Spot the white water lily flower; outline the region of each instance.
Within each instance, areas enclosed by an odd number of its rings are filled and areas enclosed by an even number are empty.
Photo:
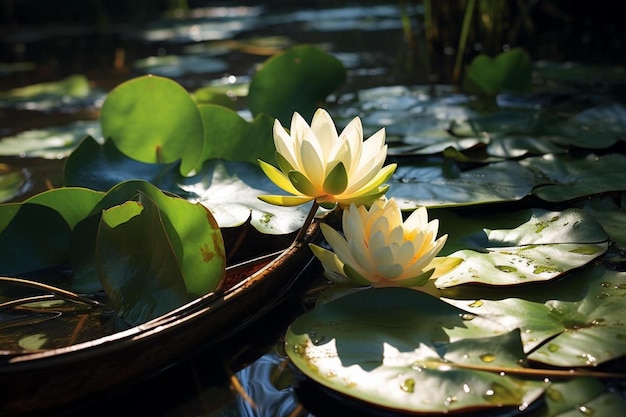
[[[266,162],[259,160],[260,166],[269,179],[291,196],[270,195],[259,196],[260,199],[271,204],[285,206],[295,206],[314,200],[325,207],[338,203],[343,206],[353,204],[368,204],[385,194],[389,186],[382,184],[390,178],[396,168],[396,163],[382,167],[387,157],[387,147],[383,128],[364,141],[361,119],[356,116],[339,135],[329,114],[324,109],[318,109],[314,114],[310,127],[298,112],[293,114],[289,133],[276,119],[273,131],[277,162],[280,169]]]
[[[323,263],[325,277],[340,284],[353,283],[378,287],[398,286],[403,287],[420,287],[455,268],[463,259],[450,257],[436,257],[446,242],[447,234],[437,238],[439,224],[437,219],[428,222],[427,208],[423,207],[418,208],[403,222],[402,213],[395,200],[382,197],[373,203],[369,210],[364,206],[351,205],[343,214],[342,221],[343,235],[326,224],[321,224],[323,235],[334,252],[310,243],[314,255]]]

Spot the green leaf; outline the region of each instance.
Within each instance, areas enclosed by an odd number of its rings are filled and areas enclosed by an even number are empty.
[[[403,210],[414,209],[420,206],[437,207],[463,206],[506,201],[515,201],[523,198],[530,192],[535,184],[535,179],[531,172],[521,166],[518,162],[508,161],[490,164],[483,167],[461,172],[456,178],[445,178],[442,168],[444,163],[436,160],[432,162],[422,162],[412,166],[407,164],[398,167],[389,182],[390,186],[387,197],[396,199]]]
[[[503,324],[512,329],[520,328],[525,351],[530,353],[528,359],[554,366],[571,367],[597,366],[603,363],[626,355],[626,334],[623,327],[623,307],[621,301],[625,293],[626,273],[613,271],[600,267],[588,267],[565,277],[561,280],[525,289],[518,288],[514,293],[502,292],[483,292],[482,296],[472,291],[465,291],[461,288],[454,292],[442,291],[444,300],[472,314],[477,314]]]
[[[598,196],[588,200],[583,207],[584,210],[592,215],[603,227],[606,232],[609,236],[611,241],[615,242],[618,248],[622,250],[626,250],[626,211],[623,206],[619,208],[610,197],[604,197]]]
[[[525,381],[495,372],[478,371],[462,368],[469,361],[460,353],[465,350],[474,362],[483,357],[482,365],[488,366],[492,354],[497,358],[497,364],[518,367],[521,353],[519,332],[501,332],[501,327],[496,323],[477,316],[466,317],[463,311],[423,292],[400,288],[382,288],[359,291],[321,305],[297,318],[288,329],[285,338],[286,353],[298,369],[318,383],[340,393],[386,409],[425,413],[442,413],[473,409],[528,405],[541,395],[545,387],[543,382]]]
[[[26,181],[26,176],[24,171],[14,168],[0,166],[0,203],[3,202],[8,201],[19,195],[20,191],[23,187]]]
[[[283,125],[288,125],[294,112],[300,113],[305,119],[310,120],[315,111],[326,97],[344,83],[346,76],[346,70],[341,62],[333,56],[315,47],[308,45],[298,45],[268,59],[254,75],[251,80],[248,95],[248,104],[251,111],[254,115],[265,113],[280,120]]]
[[[626,172],[624,168],[626,164],[626,156],[618,153],[612,153],[601,156],[591,155],[581,159],[563,155],[545,155],[541,157],[532,157],[519,162],[529,169],[540,172],[545,180],[545,184],[536,187],[532,193],[543,200],[550,202],[561,202],[609,191],[622,191],[626,182]]]
[[[441,288],[468,283],[480,283],[494,285],[509,285],[548,280],[562,275],[571,270],[585,265],[603,254],[608,248],[608,237],[601,226],[592,216],[579,209],[568,209],[561,212],[552,212],[541,209],[535,209],[526,211],[510,213],[499,216],[460,217],[443,214],[439,216],[441,234],[448,234],[446,245],[440,254],[464,259],[462,263],[451,272],[441,276],[436,280],[436,285]],[[495,226],[500,229],[490,229]]]
[[[273,119],[264,114],[259,115],[251,122],[246,121],[236,112],[227,108],[216,105],[200,105],[198,108],[201,116],[204,128],[205,154],[203,160],[214,159],[223,159],[231,161],[245,161],[254,163],[259,159],[271,162],[275,151],[272,132]]]
[[[167,236],[158,207],[147,198],[140,202],[130,201],[103,211],[102,219],[98,233],[96,255],[98,271],[103,287],[116,312],[131,325],[137,325],[166,313],[188,302],[192,299],[187,293],[183,277],[174,252],[169,244]]]
[[[42,269],[60,266],[67,262],[69,254],[71,230],[64,218],[55,210],[44,205],[28,203],[0,204],[0,259],[0,275],[14,276]]]
[[[168,164],[146,163],[132,159],[120,152],[112,140],[108,140],[100,146],[92,137],[86,137],[66,161],[64,171],[64,181],[66,186],[78,186],[100,191],[107,191],[121,182],[140,179],[149,182],[162,189],[178,194],[185,194],[177,184],[182,178],[179,172],[180,161],[173,162]]]
[[[300,229],[310,209],[311,204],[304,204],[297,207],[284,207],[271,205],[259,199],[259,195],[279,195],[285,193],[266,177],[258,165],[245,162],[232,162],[217,160],[210,160],[196,176],[185,179],[180,186],[189,193],[199,197],[187,199],[193,202],[200,202],[206,207],[210,209],[220,227],[234,227],[245,223],[250,218],[251,224],[254,228],[262,233],[276,235],[290,233]]]
[[[2,145],[0,151],[0,155],[11,155],[23,157],[39,157],[49,159],[67,158],[86,136],[88,134],[94,137],[100,137],[100,125],[98,121],[77,121],[61,126],[54,126],[43,128],[27,130],[12,136],[2,138]]]
[[[158,206],[170,242],[175,252],[188,292],[198,296],[204,295],[216,289],[225,277],[226,257],[223,239],[218,225],[210,211],[200,203],[193,203],[181,198],[168,196],[157,190],[152,190],[149,194],[150,199]],[[140,193],[140,202],[144,200]]]
[[[102,211],[129,201],[137,201],[140,191],[151,196],[161,192],[157,187],[143,180],[128,180],[115,185],[104,194],[85,219],[77,223],[72,234],[71,255],[71,262],[73,269],[73,276],[72,289],[81,292],[94,292],[101,289],[96,267],[96,244],[97,232],[100,222]]]
[[[512,48],[514,49],[498,54],[495,59],[483,54],[476,56],[465,70],[463,84],[464,92],[494,96],[503,91],[520,92],[524,92],[530,89],[531,85],[531,63],[530,56],[522,48]]]
[[[102,107],[100,119],[104,138],[111,138],[121,152],[132,158],[145,163],[171,163],[181,159],[180,173],[186,175],[200,167],[202,161],[204,142],[202,121],[197,107],[190,95],[182,86],[170,79],[157,76],[142,76],[125,82],[114,88],[108,95]]]
[[[86,218],[103,196],[104,193],[85,188],[73,187],[63,187],[40,193],[26,200],[25,203],[32,203],[46,206],[60,213],[72,230],[77,223]]]

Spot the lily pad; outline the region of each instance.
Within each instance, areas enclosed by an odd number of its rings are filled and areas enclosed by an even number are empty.
[[[554,279],[571,270],[585,265],[603,254],[608,248],[608,237],[601,226],[592,216],[580,209],[570,209],[560,212],[552,212],[541,209],[532,210],[486,218],[482,216],[478,218],[463,217],[452,215],[440,216],[440,233],[449,233],[447,244],[442,253],[463,259],[462,263],[451,272],[438,278],[435,283],[440,288],[469,283],[480,283],[494,285],[509,285]],[[516,223],[521,219],[528,219],[514,226],[505,226],[506,219]],[[499,229],[488,229],[492,225],[498,225]]]
[[[466,171],[460,173],[457,178],[446,178],[443,171],[443,162],[435,161],[412,166],[408,165],[399,166],[389,182],[390,186],[387,196],[395,198],[402,210],[414,209],[419,206],[437,207],[463,206],[503,201],[516,201],[528,195],[535,184],[535,179],[531,172],[521,166],[517,161],[505,161]]]
[[[489,298],[470,298],[470,294],[459,289],[451,299],[445,289],[443,293],[446,301],[470,313],[494,320],[511,329],[521,328],[521,336],[530,360],[554,366],[569,367],[594,366],[626,355],[626,337],[623,326],[623,309],[620,301],[626,293],[626,273],[614,271],[594,266],[575,272],[559,281],[543,285],[540,290],[536,287],[525,289],[517,289],[514,295],[503,293],[499,295],[491,291]]]
[[[65,186],[78,186],[100,191],[107,191],[115,185],[124,181],[140,179],[150,182],[159,188],[178,194],[184,194],[177,184],[182,177],[179,172],[179,161],[166,164],[150,163],[141,162],[131,158],[121,152],[112,140],[106,140],[104,144],[100,144],[91,137],[86,137],[79,146],[67,159],[64,170],[64,180]]]
[[[97,237],[96,261],[101,282],[117,312],[132,325],[136,325],[172,310],[199,296],[207,294],[218,287],[225,275],[225,258],[224,247],[219,228],[208,211],[200,204],[192,204],[180,198],[166,196],[158,192],[152,192],[155,201],[140,192],[137,201],[130,201],[103,211]]]
[[[604,192],[624,190],[624,185],[626,181],[626,156],[618,153],[613,153],[600,156],[591,154],[584,158],[574,158],[569,156],[548,154],[540,157],[532,157],[519,161],[523,166],[541,174],[545,180],[545,184],[537,186],[532,193],[543,200],[550,202],[563,202]]]
[[[495,372],[479,371],[463,367],[470,364],[458,352],[471,352],[468,357],[502,353],[498,363],[513,367],[520,367],[521,346],[518,332],[501,332],[499,325],[477,316],[465,321],[462,311],[430,295],[404,288],[381,288],[356,292],[320,306],[297,318],[286,333],[285,346],[287,354],[297,368],[314,381],[340,393],[383,408],[413,412],[445,413],[454,411],[526,406],[541,396],[546,385],[542,382],[522,380]],[[518,349],[510,349],[516,343]]]
[[[246,162],[231,162],[220,160],[208,160],[198,175],[183,180],[180,187],[187,192],[198,197],[189,197],[188,201],[199,202],[209,209],[221,227],[234,227],[245,223],[250,218],[252,226],[262,233],[271,234],[288,234],[301,228],[310,209],[310,204],[303,205],[296,207],[284,207],[271,205],[260,200],[257,196],[262,195],[280,194],[282,191],[264,175],[258,165]]]
[[[13,136],[1,138],[0,147],[0,155],[9,155],[47,158],[48,159],[55,159],[66,158],[80,143],[87,135],[96,138],[101,137],[99,122],[93,121],[77,121],[67,125],[58,127],[49,127],[45,129],[28,130]]]
[[[274,119],[264,114],[258,115],[253,121],[249,122],[244,119],[234,111],[219,105],[210,105],[198,105],[204,127],[205,153],[204,160],[213,159],[223,159],[231,161],[247,161],[255,164],[259,158],[265,161],[273,161],[275,150],[272,131]]]
[[[0,205],[0,254],[0,275],[14,276],[42,269],[54,267],[63,264],[68,261],[71,231],[65,219],[55,210],[44,205],[29,203],[10,203]]]
[[[617,246],[620,250],[626,250],[626,211],[623,206],[619,206],[609,197],[605,197],[597,196],[587,201],[583,207],[584,210],[593,215],[602,226],[611,239]]]
[[[253,75],[250,83],[248,97],[248,105],[253,115],[265,113],[280,120],[283,125],[288,126],[294,112],[300,113],[305,119],[310,120],[315,111],[323,101],[346,80],[346,71],[342,63],[335,57],[313,46],[307,45],[298,45],[272,57],[263,63],[262,67]]]
[[[464,74],[463,87],[466,92],[494,96],[503,91],[524,92],[530,89],[531,85],[531,59],[527,52],[520,48],[514,48],[510,50],[502,53],[493,58],[483,54],[476,56],[466,69]]]
[[[0,203],[10,200],[17,196],[26,184],[27,180],[26,174],[24,170],[13,168],[7,165],[0,164]]]
[[[202,121],[196,104],[187,90],[173,80],[157,76],[142,76],[122,83],[109,92],[102,106],[100,119],[103,137],[112,139],[120,151],[132,158],[145,163],[170,163],[181,160],[180,173],[186,175],[198,168],[202,162],[204,142]]]

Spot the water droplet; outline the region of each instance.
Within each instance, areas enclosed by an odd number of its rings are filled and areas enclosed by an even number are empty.
[[[620,284],[618,285],[617,285],[613,288],[618,289],[626,289],[626,284]]]
[[[611,287],[611,283],[609,282],[603,282],[599,285],[601,285],[601,287],[605,288],[609,288]]]
[[[304,346],[301,345],[301,344],[297,344],[293,346],[293,350],[296,354],[300,355],[304,354],[305,350]]]
[[[496,358],[497,357],[493,354],[488,353],[486,354],[480,355],[480,359],[484,362],[486,363],[490,363],[494,361]]]
[[[557,352],[560,348],[560,346],[556,344],[550,343],[548,346],[548,350],[551,352]]]
[[[447,397],[445,401],[444,402],[444,406],[447,407],[448,407],[453,403],[458,401],[458,398],[455,396],[451,397]]]
[[[414,392],[415,384],[415,380],[411,378],[404,380],[400,387],[403,391],[408,393],[412,393]]]
[[[586,365],[591,365],[595,366],[597,362],[597,360],[593,355],[586,353],[579,355],[578,357],[584,360]]]
[[[578,407],[578,410],[585,415],[593,415],[595,412],[592,408],[587,406],[582,405]]]
[[[468,384],[463,384],[463,387],[462,388],[465,393],[470,393],[471,390]]]
[[[606,320],[603,318],[598,318],[593,320],[592,320],[591,324],[597,326],[598,326],[603,322]]]
[[[461,319],[465,321],[469,321],[473,320],[476,316],[476,315],[470,313],[460,314]]]
[[[601,299],[605,299],[610,297],[611,296],[607,293],[601,293],[596,296],[596,298]]]
[[[469,307],[476,308],[480,307],[485,303],[481,300],[476,300],[470,304],[469,303]]]
[[[522,402],[521,394],[511,390],[503,385],[498,383],[493,383],[488,390],[487,389],[483,395],[483,398],[491,403],[496,405],[501,406],[505,404],[520,403]]]

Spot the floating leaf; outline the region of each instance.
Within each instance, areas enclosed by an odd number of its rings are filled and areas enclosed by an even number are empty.
[[[461,172],[457,178],[445,178],[442,169],[442,162],[423,163],[417,166],[399,165],[390,182],[390,188],[386,195],[390,198],[395,198],[403,210],[413,209],[419,206],[435,207],[454,206],[462,206],[502,201],[514,201],[525,197],[532,189],[535,183],[534,177],[530,172],[514,161],[497,162],[483,167]]]
[[[204,160],[213,159],[223,159],[231,161],[247,161],[255,164],[259,158],[265,161],[273,161],[275,149],[272,132],[273,119],[264,114],[259,115],[251,122],[244,120],[239,114],[225,107],[214,105],[200,105],[199,109],[204,127],[205,153]]]
[[[50,159],[67,158],[71,153],[87,135],[94,137],[101,137],[100,131],[99,122],[93,121],[78,121],[59,127],[50,127],[43,129],[28,130],[13,136],[2,138],[0,149],[0,155],[13,155],[23,157],[40,157]]]
[[[543,382],[526,381],[492,372],[463,369],[463,363],[468,361],[458,354],[466,348],[472,357],[485,358],[481,363],[488,366],[487,355],[501,356],[497,363],[519,368],[521,347],[518,332],[507,334],[495,323],[477,316],[464,318],[464,312],[422,292],[401,288],[380,288],[357,292],[322,305],[296,319],[286,332],[285,347],[287,354],[297,368],[313,380],[333,390],[379,407],[410,412],[446,412],[528,405],[541,395],[545,386]],[[509,349],[517,343],[517,349]]]
[[[26,183],[26,176],[24,171],[4,164],[0,164],[0,203],[11,200],[20,193],[20,191]]]
[[[610,197],[601,197],[597,196],[587,201],[583,207],[584,210],[594,216],[598,222],[602,225],[604,229],[612,241],[622,250],[626,250],[626,211],[623,206],[619,207]]]
[[[555,155],[551,154],[540,157],[532,157],[519,162],[529,169],[540,172],[545,179],[546,184],[536,187],[532,193],[543,200],[551,202],[561,202],[604,192],[624,190],[624,185],[626,181],[626,172],[623,168],[626,164],[626,156],[621,154],[614,153],[601,156],[592,155],[579,159],[563,155]]]
[[[246,222],[251,215],[251,225],[264,234],[285,234],[293,232],[301,228],[310,208],[310,203],[296,207],[284,207],[271,205],[260,200],[257,196],[262,195],[281,194],[281,190],[264,175],[258,165],[246,162],[230,162],[219,160],[209,160],[198,175],[185,179],[181,185],[182,189],[198,197],[189,199],[189,201],[200,202],[209,209],[221,227],[229,227],[238,226]]]
[[[137,201],[130,201],[103,211],[97,238],[96,257],[100,279],[109,298],[118,313],[131,324],[136,325],[175,309],[194,298],[215,290],[224,278],[225,258],[223,243],[218,228],[205,208],[175,197],[157,196],[158,204],[140,191]]]
[[[64,173],[65,186],[78,186],[100,191],[107,191],[115,185],[125,181],[138,179],[147,181],[162,189],[178,194],[184,194],[177,184],[182,178],[179,172],[180,161],[167,164],[149,163],[140,162],[131,158],[120,152],[112,140],[108,140],[102,145],[98,143],[91,137],[86,137],[76,150],[70,155],[65,164]]]
[[[530,57],[527,52],[520,48],[515,48],[499,54],[494,58],[482,54],[475,57],[466,69],[464,74],[463,87],[466,92],[494,96],[503,91],[524,92],[530,89],[531,85],[531,62]]]
[[[514,295],[503,293],[483,293],[483,298],[472,298],[477,293],[469,293],[461,289],[451,294],[443,290],[446,301],[470,313],[480,315],[505,325],[510,329],[520,328],[526,352],[530,352],[529,359],[554,366],[570,367],[595,366],[607,361],[626,355],[626,335],[623,324],[623,307],[621,301],[626,293],[626,273],[613,271],[599,267],[588,267],[565,277],[561,280],[540,288],[517,289]],[[487,298],[486,294],[494,297]]]
[[[248,104],[251,111],[254,115],[265,113],[280,120],[282,124],[288,126],[294,112],[300,113],[305,119],[310,120],[318,106],[325,98],[339,87],[346,80],[346,71],[342,63],[333,56],[315,47],[308,45],[298,45],[268,59],[253,76],[250,83],[248,97]]]
[[[67,262],[69,255],[71,229],[67,223],[57,211],[44,205],[28,203],[8,203],[0,205],[0,259],[0,275],[14,276],[38,270],[57,266]]]
[[[484,283],[494,285],[508,285],[553,279],[573,269],[585,265],[604,253],[608,247],[607,236],[600,224],[590,215],[579,209],[568,209],[562,212],[552,212],[540,209],[498,216],[473,218],[454,216],[439,216],[440,224],[440,233],[449,233],[449,238],[442,254],[463,259],[462,263],[451,272],[436,279],[436,285],[441,288],[468,283]],[[505,219],[517,223],[519,219],[528,219],[520,224],[505,226]],[[492,225],[498,225],[502,229],[488,229]]]
[[[73,187],[63,187],[46,191],[38,194],[26,200],[25,203],[33,203],[49,207],[60,213],[72,230],[76,224],[86,218],[103,196],[104,193],[85,188]]]
[[[196,104],[190,95],[181,85],[170,79],[157,76],[142,76],[122,83],[109,92],[102,106],[100,121],[104,138],[113,140],[120,151],[132,158],[145,163],[171,163],[181,159],[180,172],[185,175],[198,168],[202,162],[204,141],[202,122]]]

